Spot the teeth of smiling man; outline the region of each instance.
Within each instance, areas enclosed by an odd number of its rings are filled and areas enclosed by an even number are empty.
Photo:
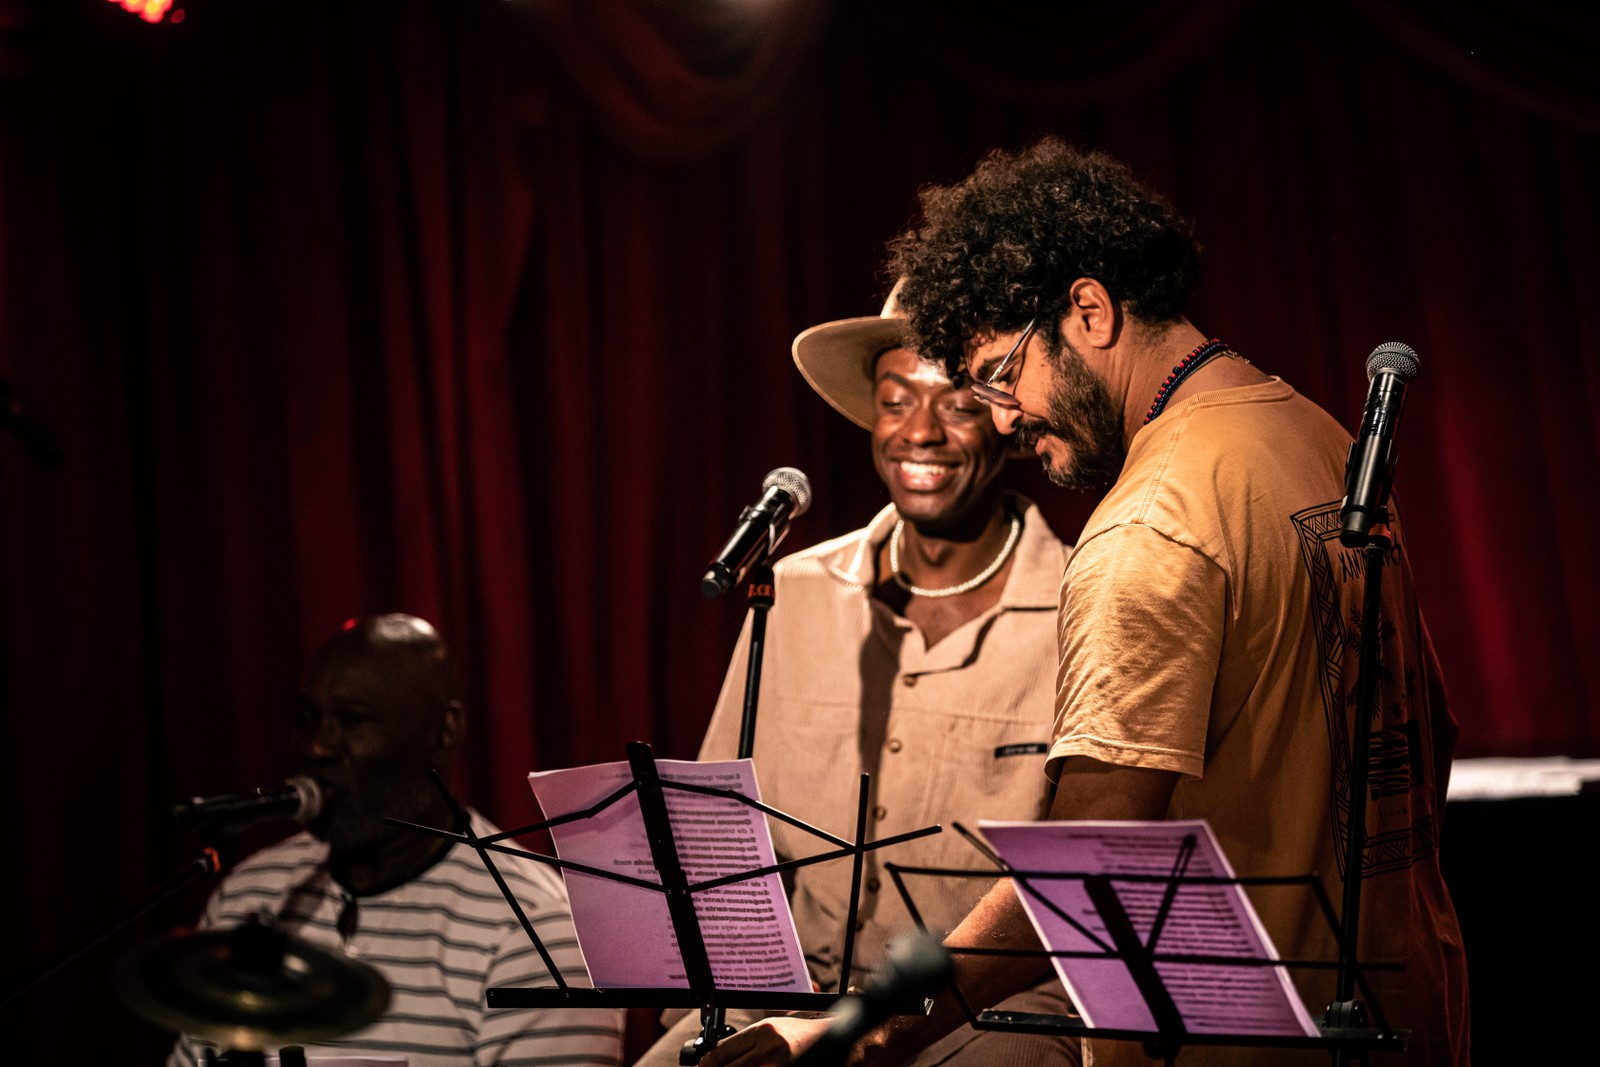
[[[929,478],[936,477],[945,473],[952,469],[952,465],[923,463],[902,461],[899,466],[907,476],[918,478]]]

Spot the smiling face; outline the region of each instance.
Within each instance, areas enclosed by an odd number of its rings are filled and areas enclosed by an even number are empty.
[[[1006,445],[984,405],[975,398],[969,388],[954,388],[939,366],[922,361],[908,348],[892,348],[878,357],[875,367],[875,414],[873,441],[875,466],[902,518],[928,534],[963,534],[987,522],[999,499],[998,477],[1005,463]]]
[[[1020,408],[991,407],[993,421],[1001,434],[1015,434],[1018,447],[1030,448],[1039,456],[1046,474],[1055,484],[1069,488],[1092,488],[1113,480],[1126,459],[1121,416],[1103,381],[1091,370],[1081,352],[1063,337],[1061,351],[1051,357],[1045,340],[1036,332],[990,385],[1014,396]],[[970,348],[967,365],[974,378],[989,380],[1023,332],[1015,331],[995,336]]]

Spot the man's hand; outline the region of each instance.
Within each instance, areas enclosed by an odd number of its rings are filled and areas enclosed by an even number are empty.
[[[701,1067],[786,1067],[820,1039],[831,1023],[831,1017],[776,1016],[755,1023],[724,1040],[701,1059]]]

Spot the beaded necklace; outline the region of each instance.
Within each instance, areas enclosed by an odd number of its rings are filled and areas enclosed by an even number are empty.
[[[1010,517],[1011,526],[1007,540],[995,559],[980,573],[957,585],[940,589],[927,589],[916,586],[903,573],[900,566],[900,545],[905,524],[903,519],[897,520],[890,539],[890,566],[895,582],[912,595],[930,598],[949,597],[965,593],[982,585],[995,575],[1009,557],[1019,538],[1022,526],[1020,518],[1013,513]]]
[[[1143,424],[1148,424],[1163,411],[1173,391],[1203,365],[1215,357],[1230,351],[1226,343],[1215,337],[1203,343],[1174,366],[1171,373],[1165,380],[1150,407]]]

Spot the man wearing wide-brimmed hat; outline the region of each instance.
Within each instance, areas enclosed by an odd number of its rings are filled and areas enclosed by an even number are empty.
[[[776,604],[769,617],[754,757],[764,800],[832,833],[854,836],[859,775],[873,775],[869,839],[962,819],[1038,819],[1049,806],[1042,759],[1052,726],[1055,668],[1055,610],[1068,549],[1053,535],[1035,506],[999,485],[1009,450],[980,401],[905,346],[903,324],[892,293],[881,315],[824,323],[799,334],[792,349],[802,375],[833,408],[872,434],[872,460],[892,502],[865,527],[788,557],[776,564]],[[914,925],[881,864],[991,868],[972,846],[951,831],[868,854],[862,882],[853,967],[842,985],[861,986],[883,963],[889,939]],[[824,991],[837,989],[851,872],[849,863],[811,865],[795,872],[792,909],[814,979]],[[919,1063],[1076,1063],[1076,1041],[961,1029],[925,1054]],[[747,659],[748,628],[735,653],[700,754],[702,759],[730,759],[737,751]],[[951,929],[988,887],[985,879],[918,879],[911,892],[930,929]],[[1067,1006],[1059,984],[1050,981],[1007,1002],[1008,1010],[1059,1013]],[[643,1062],[671,1064],[700,1021],[692,1016],[679,1022]],[[775,844],[784,859],[816,853],[818,840],[774,820]],[[752,1013],[728,1012],[735,1027],[754,1021]]]

